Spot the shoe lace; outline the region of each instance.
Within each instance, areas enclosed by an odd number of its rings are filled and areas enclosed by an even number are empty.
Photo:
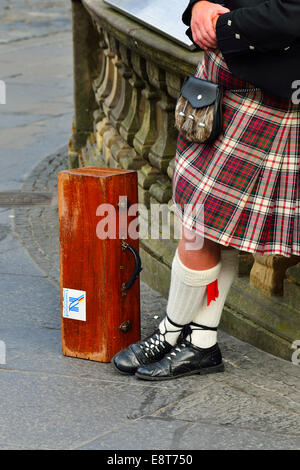
[[[192,343],[192,332],[196,330],[204,331],[206,330],[217,331],[217,327],[210,327],[192,322],[190,324],[185,326],[184,337],[185,337],[184,342],[180,342],[173,348],[172,349],[169,355],[165,356],[168,360],[172,360],[172,357],[176,357],[177,353],[182,351],[183,349],[187,347],[187,346],[186,342],[191,343]],[[192,324],[193,328],[191,326]]]
[[[185,349],[186,345],[185,343],[181,343],[179,344],[171,350],[170,354],[166,356],[165,356],[168,360],[172,360],[172,356],[176,358],[177,352],[181,352],[184,347]]]
[[[160,336],[160,332],[156,332],[158,333],[155,333],[150,337],[142,341],[139,345],[139,346],[146,356],[147,357],[154,357],[156,352],[162,352],[166,347],[166,343],[164,339],[162,340]]]
[[[166,349],[168,343],[165,338],[167,333],[182,333],[182,326],[176,330],[168,330],[166,326],[166,318],[175,325],[167,316],[164,320],[164,333],[158,330],[151,336],[142,341],[139,345],[142,350],[147,357],[151,356],[152,358],[155,354],[155,352],[161,352]]]

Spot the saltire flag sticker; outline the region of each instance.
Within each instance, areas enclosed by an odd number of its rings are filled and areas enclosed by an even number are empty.
[[[86,292],[67,288],[63,288],[63,317],[66,318],[82,321],[86,321]]]

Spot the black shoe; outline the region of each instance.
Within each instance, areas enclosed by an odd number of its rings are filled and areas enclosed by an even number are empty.
[[[123,374],[135,374],[135,373],[139,367],[158,361],[163,358],[165,354],[169,352],[172,348],[170,344],[164,340],[160,340],[161,336],[158,329],[152,335],[141,341],[133,344],[118,353],[113,357],[112,362],[116,369]]]
[[[198,374],[204,374],[215,373],[224,371],[224,365],[222,361],[222,356],[218,344],[215,345],[207,349],[201,349],[186,340],[182,340],[177,346],[173,347],[170,353],[166,354],[163,359],[154,363],[139,367],[135,375],[141,379],[152,381],[158,381],[174,379],[180,377]]]

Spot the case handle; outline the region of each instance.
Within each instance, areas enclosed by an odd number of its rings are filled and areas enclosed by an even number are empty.
[[[127,249],[133,254],[135,263],[134,271],[131,278],[127,283],[123,283],[122,287],[122,291],[123,295],[126,295],[126,291],[127,291],[131,288],[138,277],[143,268],[142,269],[141,263],[141,259],[138,252],[137,252],[135,248],[127,243],[123,240],[121,245],[123,250]]]

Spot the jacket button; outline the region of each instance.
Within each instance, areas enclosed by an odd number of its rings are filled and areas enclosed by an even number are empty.
[[[227,22],[227,25],[230,26],[232,25],[232,20],[229,19]]]
[[[288,46],[284,48],[285,51],[290,49],[290,46]]]
[[[249,49],[254,50],[255,48],[255,46],[251,45],[249,45]]]
[[[236,33],[235,36],[236,39],[240,39],[240,34]]]

